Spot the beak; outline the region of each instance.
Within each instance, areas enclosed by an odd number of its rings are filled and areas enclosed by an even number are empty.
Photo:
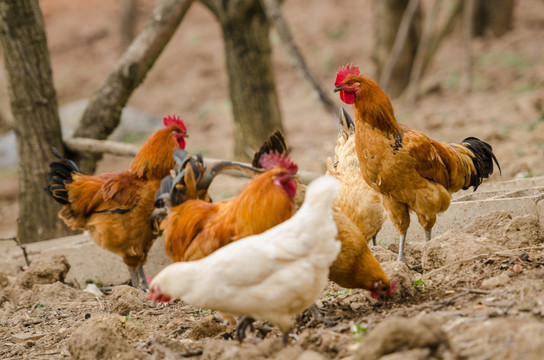
[[[183,136],[184,138],[188,138],[190,136],[186,133],[184,133]]]
[[[337,92],[342,90],[343,89],[339,86],[336,86],[333,90],[333,92]]]

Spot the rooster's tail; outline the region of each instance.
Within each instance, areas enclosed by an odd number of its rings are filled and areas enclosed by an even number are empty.
[[[265,154],[275,151],[279,154],[285,153],[287,155],[289,154],[289,150],[284,137],[281,131],[277,130],[269,136],[258,151],[254,155],[252,162],[252,166],[256,168],[262,168],[261,157]]]
[[[474,137],[468,137],[461,142],[461,145],[470,150],[474,155],[472,162],[476,171],[475,173],[471,173],[470,178],[470,182],[463,187],[464,190],[472,186],[476,190],[483,180],[493,173],[494,168],[493,161],[497,166],[501,173],[501,169],[497,159],[492,150],[491,145]]]
[[[50,163],[50,171],[48,174],[49,185],[44,189],[46,193],[59,203],[63,205],[69,204],[68,192],[65,186],[73,181],[72,176],[73,173],[80,173],[80,170],[76,163],[71,160],[65,158],[60,154],[56,148],[52,147],[52,153],[61,161],[57,161]]]

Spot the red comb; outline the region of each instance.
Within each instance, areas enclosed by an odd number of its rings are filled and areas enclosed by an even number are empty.
[[[184,131],[186,131],[186,127],[185,125],[179,116],[176,117],[176,115],[167,115],[169,116],[163,118],[163,122],[165,127],[168,127],[174,125],[178,126]]]
[[[284,151],[280,156],[279,151],[275,150],[261,156],[260,161],[262,167],[267,170],[278,167],[282,167],[289,171],[291,174],[295,174],[298,170],[298,166],[293,162],[289,158]]]
[[[341,66],[338,71],[336,76],[335,85],[336,86],[340,85],[344,80],[347,77],[353,75],[359,75],[360,73],[359,68],[355,65],[351,63],[343,67]]]

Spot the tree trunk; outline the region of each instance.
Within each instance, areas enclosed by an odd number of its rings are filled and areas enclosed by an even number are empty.
[[[474,36],[484,36],[488,31],[492,36],[500,37],[512,29],[512,24],[515,1],[513,0],[496,0],[492,1],[486,0],[476,0],[474,18]]]
[[[48,165],[54,158],[51,152],[51,145],[63,152],[63,148],[56,93],[53,84],[50,62],[42,15],[37,0],[22,0],[16,1],[0,0],[0,40],[8,81],[8,89],[14,121],[14,128],[17,139],[19,202],[18,239],[24,243],[33,242],[65,235],[72,233],[57,216],[59,208],[56,202],[45,194],[44,189],[47,184]]]
[[[234,157],[239,160],[249,160],[271,133],[276,130],[283,130],[278,97],[276,91],[271,55],[271,47],[269,39],[269,23],[260,2],[255,0],[234,0],[230,1],[212,0],[200,0],[216,15],[222,30],[225,44],[226,62],[229,80],[229,88],[235,124],[235,142]]]
[[[373,59],[376,67],[376,78],[381,78],[384,67],[391,52],[404,13],[410,0],[374,0],[374,55]],[[421,25],[421,11],[419,6],[414,18],[409,27],[405,43],[391,74],[390,79],[385,90],[390,97],[398,97],[408,85],[410,80],[410,75],[416,53]]]

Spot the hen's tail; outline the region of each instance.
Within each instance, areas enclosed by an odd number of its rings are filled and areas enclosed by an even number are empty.
[[[73,181],[72,176],[73,173],[80,173],[80,170],[76,163],[71,160],[65,158],[59,153],[57,149],[53,147],[51,152],[61,161],[57,161],[50,163],[50,171],[48,174],[49,185],[44,189],[46,193],[59,203],[64,205],[70,203],[68,196],[68,192],[65,186]]]
[[[464,190],[472,186],[476,190],[483,180],[493,173],[494,168],[493,161],[497,166],[501,173],[501,169],[497,159],[492,150],[491,145],[474,137],[468,137],[461,142],[461,145],[470,150],[475,156],[471,159],[475,169],[476,169],[476,173],[470,173],[470,182],[463,187]]]

